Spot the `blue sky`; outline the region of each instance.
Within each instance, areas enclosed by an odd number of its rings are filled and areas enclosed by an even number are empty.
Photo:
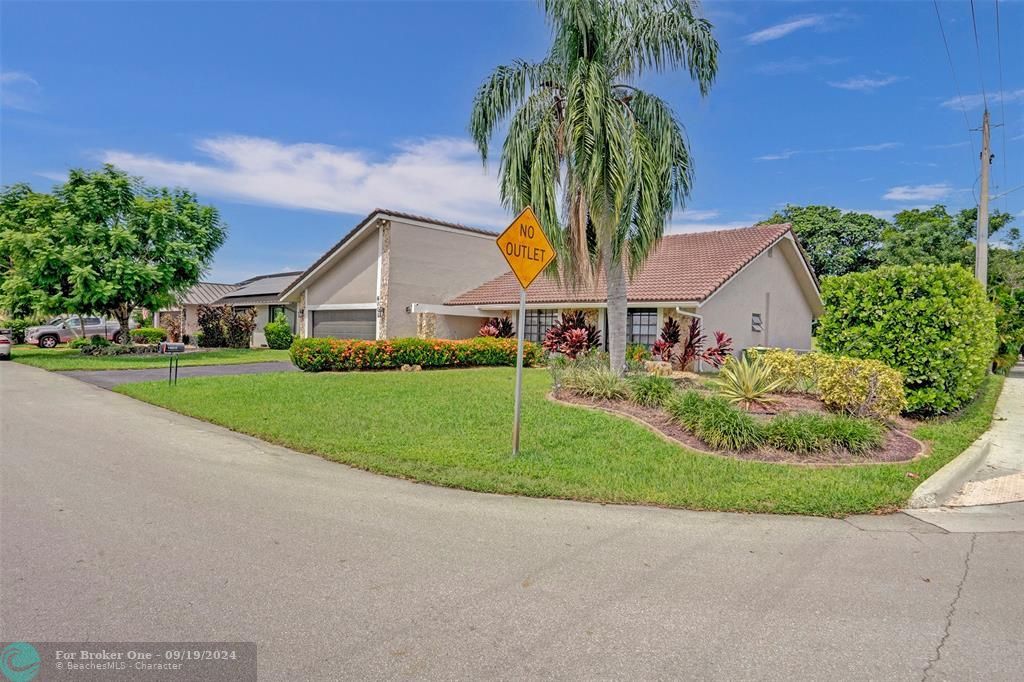
[[[494,162],[485,173],[465,131],[473,92],[494,66],[518,58],[542,58],[550,34],[534,2],[379,2],[53,3],[3,2],[0,28],[0,179],[47,189],[71,167],[94,167],[109,160],[155,184],[184,185],[219,207],[232,232],[211,270],[211,279],[231,282],[255,274],[305,267],[374,207],[383,206],[486,227],[502,227],[508,217],[497,203]],[[1000,93],[994,2],[975,2],[982,53],[976,54],[969,2],[939,2],[963,101],[959,101],[932,2],[713,2],[703,5],[722,46],[719,79],[705,100],[683,73],[647,77],[641,84],[670,100],[687,129],[696,163],[696,182],[688,206],[674,215],[672,230],[716,229],[750,224],[788,202],[828,204],[887,216],[902,208],[942,202],[959,209],[976,203],[980,135],[967,129],[981,125],[983,83],[995,127],[992,195],[1024,184],[1024,2],[1001,2],[1003,102]],[[1024,189],[993,202],[1024,221]]]

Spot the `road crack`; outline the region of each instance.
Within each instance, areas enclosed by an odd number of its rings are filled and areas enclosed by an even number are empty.
[[[922,682],[928,680],[934,666],[941,660],[943,648],[949,637],[952,623],[969,571],[971,558],[974,552],[977,536],[975,532],[971,537],[971,541],[964,562],[964,566],[962,575],[957,586],[956,592],[947,612],[943,634],[932,656],[925,667],[921,678]]]

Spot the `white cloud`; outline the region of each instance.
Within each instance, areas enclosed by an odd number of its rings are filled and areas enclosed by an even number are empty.
[[[0,73],[0,107],[28,111],[33,111],[36,107],[36,99],[40,89],[39,83],[27,73],[16,71],[5,71]]]
[[[794,17],[786,21],[746,35],[743,39],[749,44],[758,44],[778,39],[802,29],[819,27],[825,24],[826,16],[818,14]]]
[[[928,145],[924,148],[933,150],[946,149],[958,148],[961,147],[966,146],[971,143],[967,140],[948,144]]]
[[[761,74],[773,76],[807,72],[816,67],[834,65],[848,61],[844,58],[818,57],[807,59],[795,57],[790,57],[782,60],[765,62],[753,67],[752,72]]]
[[[911,186],[896,186],[891,188],[883,195],[883,199],[898,201],[936,201],[945,198],[954,192],[954,188],[949,183],[937,183],[935,184],[926,184]]]
[[[704,210],[686,209],[679,216],[681,220],[692,221],[704,221],[714,219],[720,215],[720,211],[712,209],[710,210]]]
[[[434,138],[399,145],[394,153],[379,159],[364,151],[315,143],[283,143],[263,137],[223,136],[199,140],[196,147],[207,159],[200,161],[181,161],[113,149],[104,152],[101,159],[158,184],[181,185],[200,193],[250,203],[358,214],[380,207],[408,211],[471,224],[502,227],[508,216],[499,203],[496,177],[486,175],[475,147],[468,139]]]
[[[941,102],[941,106],[945,108],[956,109],[964,109],[968,110],[981,108],[985,103],[985,99],[984,94],[971,94],[951,98]],[[994,103],[1003,102],[1009,102],[1024,99],[1024,88],[1015,90],[990,93],[990,98]]]
[[[867,93],[903,80],[903,77],[891,75],[881,76],[876,77],[862,76],[851,77],[842,81],[829,81],[828,83],[831,87]]]
[[[836,148],[812,150],[787,150],[782,152],[758,156],[753,160],[760,161],[766,161],[785,160],[797,155],[803,155],[820,154],[844,152],[875,152],[888,150],[901,147],[903,143],[893,142],[853,146],[840,148]]]

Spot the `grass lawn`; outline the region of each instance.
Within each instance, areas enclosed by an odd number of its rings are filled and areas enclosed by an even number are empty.
[[[13,361],[48,370],[60,371],[73,370],[101,370],[166,368],[168,363],[167,356],[153,354],[114,356],[84,356],[76,349],[61,347],[54,349],[40,349],[30,344],[21,344],[13,347],[12,354]],[[180,354],[180,366],[218,365],[278,361],[290,361],[288,350],[253,349],[224,349],[202,352]]]
[[[514,372],[510,367],[406,373],[275,374],[186,379],[173,388],[159,382],[118,386],[119,392],[279,444],[380,473],[470,490],[617,503],[639,503],[696,509],[805,514],[831,516],[893,509],[902,504],[921,481],[951,459],[987,428],[1003,379],[990,376],[978,401],[956,418],[919,427],[916,436],[934,441],[932,456],[910,464],[817,468],[746,462],[699,454],[667,442],[632,421],[603,413],[552,403],[545,398],[551,382],[545,370],[525,371],[522,452],[517,460],[510,457]]]

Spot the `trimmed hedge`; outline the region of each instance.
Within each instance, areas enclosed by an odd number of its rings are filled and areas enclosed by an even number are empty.
[[[272,349],[287,349],[291,346],[294,336],[291,330],[291,326],[283,313],[278,313],[275,319],[264,326],[264,334],[267,342],[267,346]]]
[[[819,347],[826,352],[859,358],[876,359],[903,373],[907,397],[907,412],[915,414],[933,414],[953,411],[970,401],[978,390],[988,370],[996,347],[995,314],[984,290],[967,270],[960,266],[915,266],[886,266],[876,270],[825,279],[821,285],[826,314],[820,320],[817,337]]]
[[[515,366],[518,342],[514,339],[501,339],[490,337],[478,337],[466,340],[456,340],[405,338],[376,341],[324,338],[296,338],[291,346],[290,353],[293,363],[302,370],[311,372],[386,369],[395,369],[407,365],[418,365],[425,368],[487,366]],[[542,357],[542,349],[536,344],[527,341],[524,345],[524,365],[538,364]]]
[[[157,344],[167,340],[167,331],[161,328],[145,327],[140,327],[131,331],[131,338],[134,343],[145,344]]]

